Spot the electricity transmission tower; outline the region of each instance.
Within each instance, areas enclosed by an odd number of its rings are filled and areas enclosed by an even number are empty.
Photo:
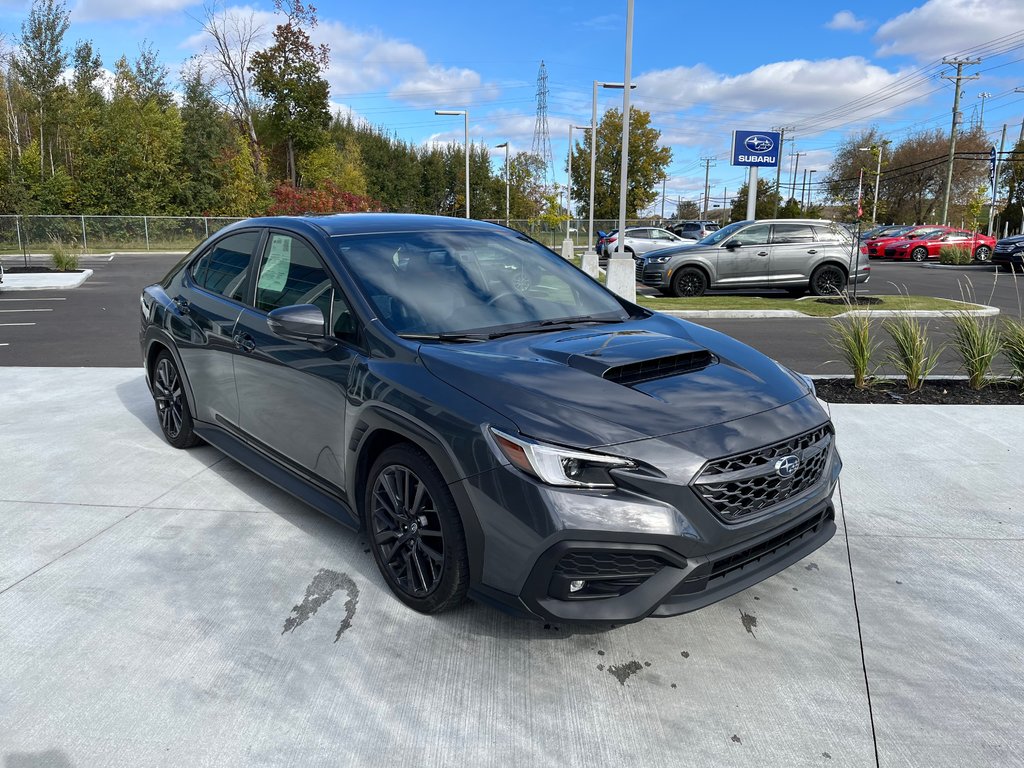
[[[547,110],[548,86],[548,78],[545,64],[542,60],[538,73],[536,98],[537,102],[535,128],[531,152],[539,158],[544,166],[543,177],[545,186],[550,189],[554,183],[554,164],[549,131]]]

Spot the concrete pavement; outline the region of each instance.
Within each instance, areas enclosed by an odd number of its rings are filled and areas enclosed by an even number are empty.
[[[361,537],[297,502],[208,447],[178,452],[162,441],[140,369],[0,368],[0,679],[0,762],[3,766],[244,765],[903,766],[1022,765],[1024,626],[1020,440],[1024,410],[1010,407],[832,406],[846,468],[836,501],[841,511],[837,536],[814,555],[752,589],[691,615],[621,627],[559,626],[515,620],[477,604],[433,619],[410,612],[387,593]]]

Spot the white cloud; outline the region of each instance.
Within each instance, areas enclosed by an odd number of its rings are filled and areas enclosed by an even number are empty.
[[[1008,32],[1024,28],[1024,4],[1017,0],[928,0],[924,4],[886,22],[879,28],[874,37],[879,46],[877,55],[912,55],[923,62],[957,54],[991,40],[1002,37]]]
[[[396,86],[389,94],[392,98],[417,106],[442,106],[447,103],[462,106],[485,100],[490,100],[497,96],[498,90],[496,86],[483,84],[479,74],[471,69],[443,67],[436,65],[431,65],[409,76]]]
[[[176,12],[199,4],[200,0],[129,0],[81,0],[72,8],[71,17],[74,22],[139,18]]]
[[[831,20],[824,25],[828,29],[860,32],[867,27],[867,21],[857,18],[850,10],[842,10],[835,13]]]

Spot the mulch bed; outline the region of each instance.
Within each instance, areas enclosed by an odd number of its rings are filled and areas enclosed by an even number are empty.
[[[855,298],[851,295],[847,297],[827,298],[823,298],[813,299],[817,303],[831,305],[841,305],[866,306],[882,304],[883,300],[880,298],[868,296],[859,296]]]
[[[819,398],[828,402],[840,404],[943,404],[966,405],[1024,405],[1024,391],[1017,384],[1006,381],[998,381],[991,383],[979,390],[971,390],[964,380],[927,380],[922,388],[914,392],[910,392],[903,381],[879,380],[863,390],[855,388],[851,379],[816,379],[815,384]]]

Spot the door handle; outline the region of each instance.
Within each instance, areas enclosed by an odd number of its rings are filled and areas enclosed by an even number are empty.
[[[172,300],[174,305],[181,314],[186,315],[190,313],[190,305],[187,299],[182,296],[177,296]]]
[[[248,334],[237,334],[232,338],[236,347],[246,353],[250,353],[254,350],[256,345],[254,339]]]
[[[769,251],[760,251],[756,253],[758,254],[756,255],[764,257],[769,255]]]
[[[807,253],[812,255],[817,253],[816,249],[811,249],[807,251]]]

